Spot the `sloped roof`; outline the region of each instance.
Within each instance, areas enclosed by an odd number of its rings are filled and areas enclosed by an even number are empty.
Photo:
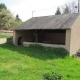
[[[66,14],[58,15],[48,16],[38,17],[34,17],[28,20],[21,25],[13,29],[14,30],[23,30],[36,29],[70,29],[78,17],[80,15],[77,13],[74,13],[70,14]]]

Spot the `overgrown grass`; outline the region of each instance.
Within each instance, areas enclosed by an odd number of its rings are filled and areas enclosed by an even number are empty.
[[[0,80],[43,80],[43,74],[50,72],[53,72],[61,74],[63,76],[62,80],[80,80],[80,61],[74,59],[74,58],[67,56],[64,58],[58,57],[60,56],[55,55],[55,53],[48,51],[48,48],[47,51],[40,49],[33,48],[29,47],[30,48],[22,47],[14,46],[14,45],[7,43],[0,45]]]

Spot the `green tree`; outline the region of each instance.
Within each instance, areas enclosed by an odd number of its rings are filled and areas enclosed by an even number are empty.
[[[6,9],[2,9],[0,13],[0,29],[10,29],[12,24],[13,24],[14,20],[15,20],[10,11]]]
[[[3,9],[7,9],[7,7],[4,3],[0,3],[0,11]]]
[[[60,15],[61,13],[59,6],[56,11],[55,15]]]
[[[22,24],[22,20],[20,19],[18,13],[15,18],[14,25],[13,23],[12,27],[15,27],[21,24]]]
[[[63,14],[70,13],[76,13],[77,12],[77,8],[75,8],[75,6],[78,7],[76,5],[78,4],[73,0],[72,0],[62,6],[61,9],[61,10]]]
[[[18,26],[23,23],[20,21],[19,22],[15,20],[14,21],[11,28],[13,28]]]
[[[0,3],[0,29],[7,29],[7,30],[17,26],[21,24],[22,23],[21,19],[20,19],[18,14],[17,13],[16,17],[13,17],[12,13],[9,11],[4,3]]]
[[[69,13],[71,13],[71,10],[67,4],[63,11],[64,14]]]
[[[15,20],[19,22],[20,20],[22,23],[22,20],[20,19],[18,13],[15,18]]]

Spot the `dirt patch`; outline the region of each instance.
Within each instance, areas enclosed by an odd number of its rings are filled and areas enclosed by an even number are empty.
[[[6,43],[6,38],[2,38],[1,40],[0,38],[0,44]]]

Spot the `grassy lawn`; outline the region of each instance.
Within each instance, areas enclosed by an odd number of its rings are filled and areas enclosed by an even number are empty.
[[[53,71],[54,72],[59,73],[63,76],[62,80],[80,80],[80,61],[76,60],[71,57],[60,58],[55,55],[53,55],[55,54],[49,51],[39,50],[35,48],[33,48],[19,47],[6,43],[1,45],[0,46],[0,80],[43,80],[43,74],[45,74],[45,73]]]
[[[11,36],[7,35],[0,35],[0,38],[9,38]]]
[[[12,36],[14,34],[10,33],[0,33],[0,38],[8,38]]]

